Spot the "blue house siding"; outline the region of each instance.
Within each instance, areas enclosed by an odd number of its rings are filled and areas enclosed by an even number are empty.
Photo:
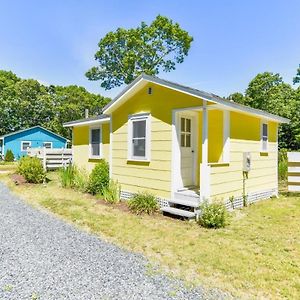
[[[31,142],[31,148],[36,148],[43,147],[43,142],[52,142],[52,148],[62,148],[66,147],[67,140],[64,138],[56,135],[40,127],[34,127],[27,130],[15,133],[4,137],[4,155],[8,149],[12,150],[16,159],[26,155],[27,153],[26,151],[22,151],[21,147],[22,141]]]

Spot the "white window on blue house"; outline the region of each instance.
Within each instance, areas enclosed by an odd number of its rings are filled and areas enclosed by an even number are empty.
[[[26,152],[30,147],[31,149],[31,142],[29,141],[22,141],[21,144],[21,151]]]
[[[52,142],[43,142],[43,147],[47,149],[52,149]]]
[[[90,128],[90,158],[97,158],[95,159],[101,158],[101,128],[99,127]]]

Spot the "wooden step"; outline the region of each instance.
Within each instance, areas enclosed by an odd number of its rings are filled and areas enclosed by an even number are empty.
[[[179,204],[182,205],[192,207],[194,208],[199,207],[200,203],[199,204],[199,200],[189,200],[177,198],[175,198],[170,200],[169,199],[169,203]]]
[[[176,215],[188,218],[193,218],[197,215],[194,212],[188,211],[185,210],[172,207],[162,207],[161,210],[163,212],[169,213],[175,215]]]

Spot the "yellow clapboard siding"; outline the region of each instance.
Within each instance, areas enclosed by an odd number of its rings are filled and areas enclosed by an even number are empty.
[[[171,161],[169,160],[152,160],[147,168],[147,169],[154,170],[170,171],[171,173]],[[139,164],[134,162],[130,162],[125,159],[115,158],[113,161],[113,167],[124,167],[124,165],[133,166],[138,169],[141,170],[145,169],[145,165],[143,164]]]

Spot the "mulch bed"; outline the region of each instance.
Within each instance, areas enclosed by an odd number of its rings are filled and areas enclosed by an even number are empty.
[[[22,185],[27,183],[25,179],[22,175],[18,174],[13,174],[12,173],[11,178],[16,185]]]

